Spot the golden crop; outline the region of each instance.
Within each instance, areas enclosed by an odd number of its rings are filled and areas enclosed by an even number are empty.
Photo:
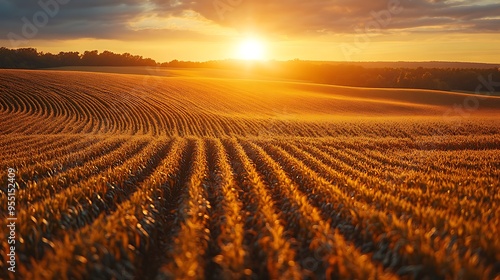
[[[0,70],[0,209],[0,234],[7,237],[7,168],[16,169],[17,244],[18,277],[30,279],[355,279],[494,279],[500,276],[500,98],[480,97],[480,109],[459,118],[446,118],[449,108],[463,99],[465,95],[434,91],[358,89],[291,82],[257,81],[185,77],[160,77],[144,82],[144,76],[76,72]],[[0,254],[0,279],[14,278],[7,271],[6,254]],[[10,246],[2,239],[2,253]]]

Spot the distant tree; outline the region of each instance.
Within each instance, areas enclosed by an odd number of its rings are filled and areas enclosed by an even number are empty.
[[[87,66],[99,66],[100,62],[99,61],[99,55],[97,50],[92,50],[94,51],[85,51],[82,57],[81,56],[82,65]]]
[[[58,59],[62,67],[63,66],[80,66],[82,63],[81,59],[80,54],[79,52],[60,52],[58,55]]]
[[[3,68],[16,68],[16,59],[15,52],[12,50],[2,47],[0,49],[0,67]]]
[[[38,53],[36,49],[32,48],[23,48],[15,50],[15,58],[17,66],[16,68],[36,68],[40,67],[40,63]]]

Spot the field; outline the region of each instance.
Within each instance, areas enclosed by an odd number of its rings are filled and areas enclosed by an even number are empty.
[[[16,274],[9,273],[7,237],[1,240],[0,278],[39,279],[304,279],[500,279],[500,98],[437,91],[353,88],[288,81],[232,79],[221,74],[203,77],[191,75],[157,76],[69,71],[0,70],[0,210],[0,233],[8,237],[8,183],[15,180],[16,252]]]

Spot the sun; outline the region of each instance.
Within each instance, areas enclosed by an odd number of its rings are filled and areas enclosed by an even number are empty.
[[[248,38],[246,39],[240,43],[237,55],[238,58],[244,60],[263,60],[265,57],[265,46],[264,42],[258,39],[254,38]]]

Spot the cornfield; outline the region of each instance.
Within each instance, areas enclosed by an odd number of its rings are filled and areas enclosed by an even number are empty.
[[[0,210],[2,236],[8,236],[7,200],[8,168],[16,171],[16,274],[7,271],[9,245],[4,237],[0,259],[0,278],[51,279],[500,279],[500,98],[476,97],[478,108],[450,117],[449,108],[462,103],[466,95],[434,91],[373,89],[358,89],[292,82],[235,80],[220,78],[182,77],[160,77],[72,72],[0,70],[0,161],[1,169]]]

